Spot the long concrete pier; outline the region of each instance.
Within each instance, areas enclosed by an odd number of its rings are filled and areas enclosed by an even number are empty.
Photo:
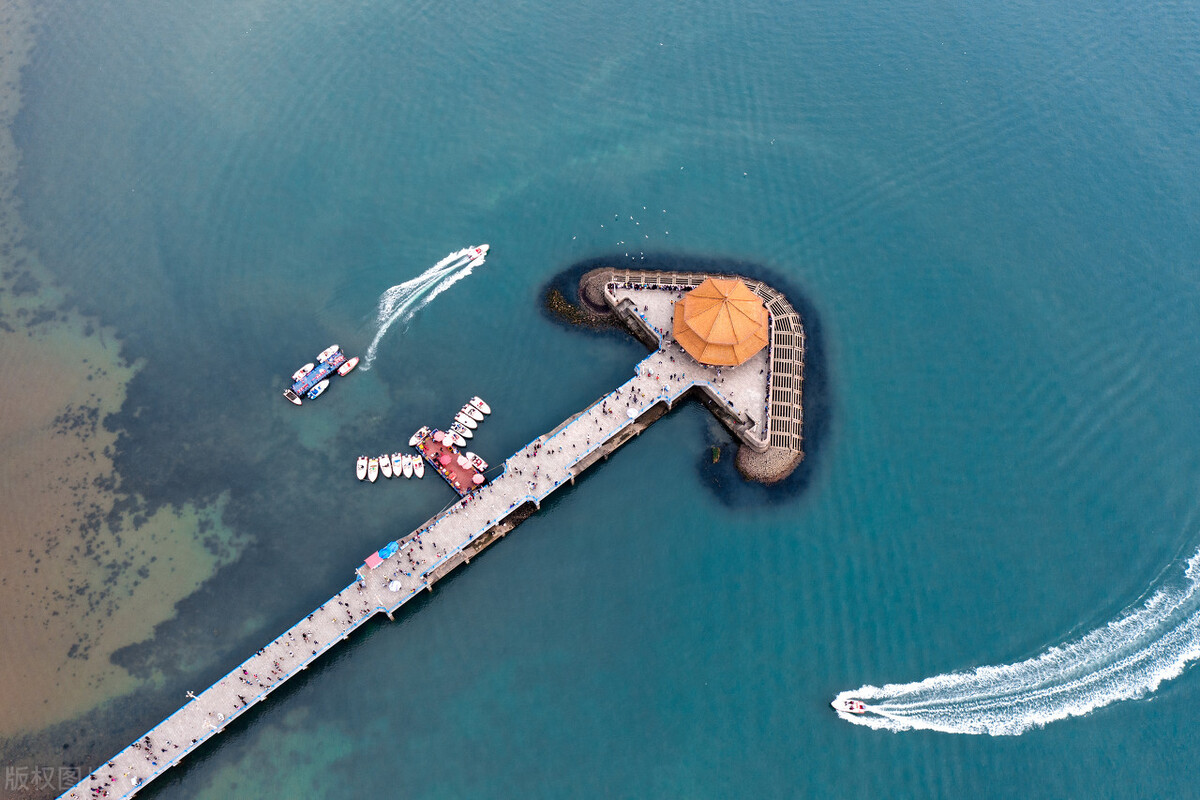
[[[800,404],[804,343],[799,317],[781,294],[754,280],[743,279],[768,307],[771,329],[768,347],[737,367],[716,368],[698,363],[671,337],[673,303],[708,275],[613,270],[605,278],[604,299],[631,331],[654,350],[636,366],[632,378],[509,457],[491,482],[447,508],[398,541],[399,550],[374,569],[359,565],[354,581],[213,684],[107,762],[99,766],[60,797],[77,799],[101,797],[127,798],[222,731],[224,727],[377,614],[391,616],[406,603],[516,527],[552,494],[627,442],[687,397],[700,398],[744,444],[762,453],[770,449],[800,452],[802,411]]]

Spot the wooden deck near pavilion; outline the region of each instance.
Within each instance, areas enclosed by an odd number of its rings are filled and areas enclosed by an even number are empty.
[[[379,613],[391,618],[404,604],[505,535],[536,510],[546,498],[642,432],[651,423],[688,398],[698,397],[749,447],[764,450],[771,447],[800,450],[804,335],[798,315],[781,295],[757,281],[745,281],[764,301],[770,314],[771,333],[769,347],[737,367],[710,367],[694,361],[671,336],[671,311],[677,296],[702,282],[708,275],[614,270],[604,292],[606,300],[653,352],[636,365],[633,377],[544,435],[537,437],[507,459],[498,475],[398,540],[398,551],[373,569],[360,564],[354,581],[186,704],[63,794],[62,798],[129,797],[221,731],[225,726]]]

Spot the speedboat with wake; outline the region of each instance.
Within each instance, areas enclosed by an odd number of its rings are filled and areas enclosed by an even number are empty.
[[[865,704],[861,701],[849,698],[837,699],[831,702],[831,706],[837,711],[847,713],[859,715],[865,714],[868,710]]]
[[[470,259],[469,263],[473,265],[482,262],[490,248],[490,245],[485,243],[477,247],[469,249]]]

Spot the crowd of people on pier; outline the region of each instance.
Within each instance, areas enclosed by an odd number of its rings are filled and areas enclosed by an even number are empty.
[[[551,436],[538,438],[507,460],[499,477],[467,495],[406,538],[375,581],[366,581],[367,570],[360,573],[360,579],[307,617],[179,711],[198,709],[207,726],[189,730],[187,719],[174,726],[171,718],[109,763],[105,782],[97,769],[89,789],[93,797],[108,797],[109,789],[119,778],[140,786],[145,776],[160,771],[247,707],[257,701],[373,614],[397,606],[434,580],[437,569],[499,525],[521,505],[536,504],[574,476],[578,463],[592,455],[659,401],[671,401],[691,385],[707,383],[731,401],[739,390],[720,367],[700,367],[660,328],[652,324],[650,305],[642,304],[638,314],[665,344],[639,367],[637,376],[607,395]],[[676,299],[685,295],[679,286],[626,282],[608,287],[672,289]],[[391,581],[398,581],[411,592],[398,597],[385,591]],[[188,729],[190,743],[181,745],[165,738],[167,730],[173,737]],[[763,435],[770,410],[769,392],[763,403]],[[758,373],[770,386],[770,358]]]

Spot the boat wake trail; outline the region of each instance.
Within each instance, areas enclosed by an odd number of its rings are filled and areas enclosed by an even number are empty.
[[[378,345],[393,324],[409,322],[418,312],[449,287],[471,274],[474,268],[485,261],[484,255],[473,248],[453,252],[420,275],[401,284],[388,289],[380,296],[376,320],[377,330],[368,348],[361,368],[369,371],[377,353]]]
[[[839,711],[840,717],[857,724],[895,731],[921,729],[970,734],[1015,735],[1066,717],[1079,716],[1119,700],[1140,698],[1181,673],[1190,662],[1200,657],[1200,551],[1187,560],[1181,579],[1169,579],[1140,604],[1127,609],[1114,620],[1076,640],[1056,646],[1029,660],[1008,665],[980,667],[969,672],[937,675],[915,683],[868,686],[838,694],[835,704],[851,698],[864,701],[868,713],[860,715]]]

